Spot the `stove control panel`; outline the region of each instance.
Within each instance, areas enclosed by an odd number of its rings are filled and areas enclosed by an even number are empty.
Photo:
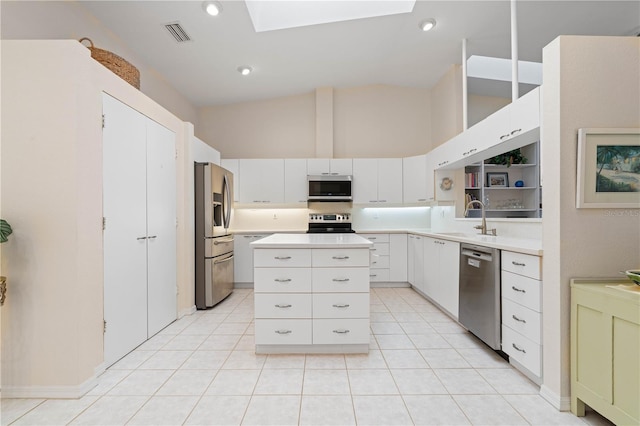
[[[313,213],[309,215],[309,223],[351,223],[350,213],[337,213],[325,214]]]

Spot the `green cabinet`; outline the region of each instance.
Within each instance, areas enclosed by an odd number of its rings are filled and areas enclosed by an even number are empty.
[[[618,425],[640,424],[640,294],[629,280],[616,280],[572,279],[571,284],[571,411],[578,416],[583,416],[586,404]]]

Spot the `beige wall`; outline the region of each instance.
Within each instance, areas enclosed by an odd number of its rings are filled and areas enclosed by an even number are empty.
[[[468,127],[471,127],[502,108],[511,103],[511,98],[506,98],[490,96],[485,96],[469,94],[468,99]]]
[[[448,71],[432,89],[432,108],[431,121],[433,124],[431,129],[432,149],[440,145],[463,131],[462,114],[462,70],[460,65],[452,65]]]
[[[148,66],[128,48],[126,44],[114,34],[84,8],[80,2],[72,1],[3,1],[1,5],[2,10],[1,21],[1,35],[4,40],[28,39],[33,40],[73,39],[77,40],[83,37],[91,38],[95,46],[115,53],[124,58],[139,69],[141,76],[141,91],[184,121],[188,121],[197,126],[197,110],[187,99],[178,92],[158,73],[152,68]]]
[[[195,130],[196,136],[211,145],[221,153],[222,158],[300,158],[315,157],[315,106],[315,93],[304,94],[267,100],[201,108],[198,120],[200,124]]]
[[[344,89],[335,89],[334,94],[334,158],[356,158],[403,157],[427,153],[430,148],[431,109],[430,90],[424,89],[408,88],[384,85],[374,85]]]
[[[618,271],[636,267],[640,258],[640,209],[575,209],[576,194],[577,132],[578,128],[640,127],[640,39],[633,37],[572,37],[564,36],[555,40],[543,50],[544,83],[542,87],[542,164],[545,185],[542,198],[544,210],[543,243],[544,251],[543,282],[543,363],[544,385],[541,393],[557,404],[568,410],[568,398],[570,394],[570,348],[569,344],[570,294],[569,280],[574,277],[619,277]]]
[[[188,253],[193,240],[188,235],[190,211],[187,196],[186,163],[190,153],[185,123],[91,59],[87,50],[71,41],[2,41],[2,138],[1,177],[2,216],[12,224],[14,231],[10,241],[2,246],[2,271],[9,279],[9,296],[2,310],[2,396],[47,397],[78,397],[91,388],[103,361],[103,332],[102,170],[101,91],[106,92],[176,133],[177,159],[177,255],[179,298],[176,309],[185,312],[193,306],[193,280],[189,267],[192,261]]]

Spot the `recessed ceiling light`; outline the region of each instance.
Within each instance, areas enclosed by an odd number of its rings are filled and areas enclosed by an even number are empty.
[[[203,3],[203,8],[206,12],[207,13],[212,16],[217,16],[222,12],[222,8],[221,4],[217,1],[207,1]]]
[[[431,18],[427,19],[420,22],[419,27],[423,32],[425,32],[429,31],[435,27],[436,23],[435,19]]]
[[[237,71],[243,75],[244,76],[248,75],[252,72],[252,68],[247,66],[242,66],[237,68]]]

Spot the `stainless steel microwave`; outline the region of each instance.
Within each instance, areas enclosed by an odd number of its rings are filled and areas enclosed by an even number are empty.
[[[352,201],[352,175],[308,175],[307,179],[308,185],[308,201]]]

